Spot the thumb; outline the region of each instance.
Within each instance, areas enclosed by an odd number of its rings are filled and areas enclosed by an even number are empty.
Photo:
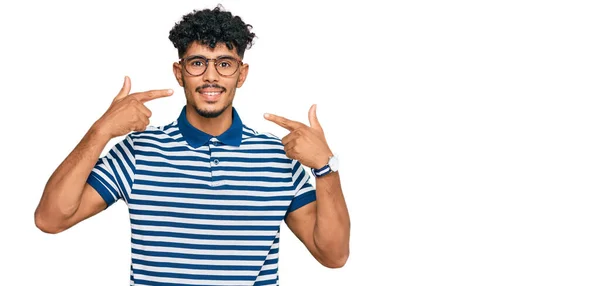
[[[320,124],[317,118],[316,111],[316,104],[313,104],[310,109],[309,112],[309,120],[310,126],[321,131],[322,131],[321,125]]]
[[[130,78],[127,76],[125,76],[124,82],[122,87],[120,91],[116,97],[115,96],[115,101],[119,100],[125,97],[130,93],[131,85]]]

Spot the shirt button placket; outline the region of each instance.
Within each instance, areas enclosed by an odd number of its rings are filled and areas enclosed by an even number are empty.
[[[211,185],[214,187],[219,186],[219,185],[218,181],[215,181],[214,168],[218,166],[220,162],[218,158],[213,158],[212,155],[212,149],[211,151]],[[213,146],[218,146],[220,145],[218,141],[217,142],[216,140],[211,142]]]

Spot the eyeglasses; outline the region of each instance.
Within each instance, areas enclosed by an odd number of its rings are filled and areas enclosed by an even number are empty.
[[[230,76],[234,74],[239,68],[243,64],[242,61],[230,56],[221,56],[214,59],[208,59],[202,56],[196,56],[198,55],[180,59],[180,62],[183,66],[186,72],[193,76],[199,76],[205,73],[207,69],[209,61],[213,60],[216,71],[222,76]]]

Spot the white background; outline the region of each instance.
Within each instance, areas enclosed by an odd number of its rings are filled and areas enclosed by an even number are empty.
[[[247,126],[284,137],[287,131],[261,118],[265,111],[308,123],[307,113],[312,102],[318,104],[317,113],[332,149],[341,156],[342,185],[352,217],[351,254],[345,268],[332,270],[319,265],[286,227],[282,228],[280,276],[282,285],[600,285],[600,52],[600,8],[592,1],[413,1],[400,3],[368,1],[331,3],[304,1],[223,1],[224,7],[253,25],[258,37],[244,59],[250,64],[249,76],[234,102]],[[2,144],[1,184],[0,285],[129,285],[130,242],[128,212],[123,202],[58,235],[45,234],[35,228],[33,214],[48,178],[119,92],[125,74],[132,78],[132,91],[175,88],[175,95],[146,104],[153,112],[152,125],[165,125],[176,118],[185,99],[173,76],[171,66],[178,56],[167,35],[179,17],[194,9],[213,8],[216,1],[186,1],[151,3],[144,1],[121,3],[98,2],[22,1],[0,6],[0,61]]]

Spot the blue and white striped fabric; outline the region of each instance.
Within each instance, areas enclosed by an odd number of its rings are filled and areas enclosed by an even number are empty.
[[[121,199],[128,205],[132,229],[131,244],[132,248],[131,285],[278,285],[278,266],[280,225],[287,214],[315,200],[315,190],[309,181],[309,174],[299,162],[286,157],[281,140],[273,135],[259,133],[243,125],[237,112],[233,109],[233,124],[226,132],[216,138],[196,129],[187,122],[184,107],[178,119],[166,126],[148,127],[146,131],[129,134],[98,161],[87,181],[102,196],[109,206]]]

